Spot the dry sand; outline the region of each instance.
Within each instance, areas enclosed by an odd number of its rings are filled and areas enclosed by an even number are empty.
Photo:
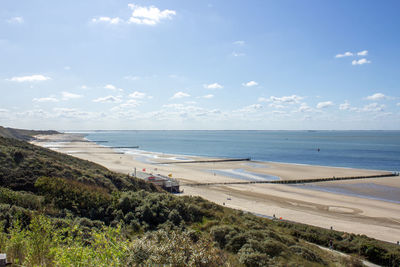
[[[124,173],[133,173],[134,169],[141,170],[145,168],[147,172],[166,175],[170,174],[180,181],[185,195],[196,195],[225,206],[268,216],[275,215],[284,219],[327,228],[332,227],[337,230],[366,235],[378,239],[393,242],[400,240],[400,204],[384,201],[313,190],[298,186],[278,184],[221,185],[215,186],[184,186],[188,184],[206,182],[228,182],[244,180],[229,177],[219,174],[219,170],[229,170],[242,169],[249,172],[277,176],[283,179],[302,179],[327,177],[356,176],[382,174],[386,172],[369,170],[303,165],[268,162],[230,162],[208,163],[160,164],[153,164],[171,161],[176,161],[176,156],[146,152],[138,154],[117,154],[115,150],[89,142],[76,142],[81,136],[70,134],[39,136],[35,144],[43,146],[52,146],[54,150],[98,163],[114,171]],[[362,182],[391,187],[400,189],[400,177],[370,179],[317,183],[324,186],[354,184]],[[210,160],[200,157],[184,157],[193,160]],[[153,163],[144,161],[143,158],[151,158]],[[68,142],[62,143],[53,143],[60,140]]]

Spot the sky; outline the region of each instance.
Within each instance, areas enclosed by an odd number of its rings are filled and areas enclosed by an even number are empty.
[[[396,0],[375,1],[365,0],[303,0],[216,0],[206,1],[184,0],[141,1],[105,0],[62,1],[40,0],[0,0],[0,126],[33,129],[79,130],[252,130],[400,130],[400,2]]]

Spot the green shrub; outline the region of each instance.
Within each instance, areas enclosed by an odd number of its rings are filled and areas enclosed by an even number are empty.
[[[101,211],[105,210],[111,203],[111,196],[106,189],[97,186],[84,184],[80,182],[59,178],[41,177],[36,181],[35,186],[38,190],[40,194],[44,195],[47,203],[51,203],[60,209],[67,209],[71,211],[76,215],[88,217],[92,219],[101,219],[104,215]]]
[[[318,263],[325,264],[325,262],[315,253],[303,246],[296,245],[291,247],[290,246],[290,250],[305,259],[312,262],[316,262]]]
[[[6,188],[0,187],[0,203],[16,205],[22,207],[33,210],[37,210],[41,208],[42,206],[43,198],[39,196],[33,194],[29,192],[17,192]]]
[[[31,266],[50,266],[53,260],[53,256],[51,252],[51,247],[54,246],[53,241],[54,228],[49,219],[43,216],[34,216],[29,227],[29,231],[26,231],[27,243],[27,262]]]
[[[228,241],[227,239],[228,235],[232,235],[237,233],[236,229],[235,229],[231,226],[223,225],[220,225],[212,227],[210,232],[213,239],[213,240],[217,242],[220,248],[224,248]]]
[[[15,264],[20,264],[24,263],[25,258],[27,254],[27,234],[25,230],[23,230],[21,225],[19,221],[18,220],[14,220],[12,224],[12,226],[9,230],[9,238],[5,246],[5,251],[9,260]]]
[[[239,252],[239,254],[238,252],[240,264],[241,263],[248,267],[269,266],[269,257],[265,254],[255,251],[249,246],[243,246]]]

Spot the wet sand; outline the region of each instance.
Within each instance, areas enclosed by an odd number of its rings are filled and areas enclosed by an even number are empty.
[[[137,154],[121,154],[110,148],[104,147],[91,142],[68,142],[68,140],[80,140],[81,136],[73,134],[38,136],[43,142],[32,142],[38,145],[47,146],[53,146],[54,150],[98,163],[114,171],[124,173],[133,173],[135,167],[139,171],[146,168],[146,172],[166,175],[170,174],[180,181],[185,195],[196,195],[222,205],[263,215],[270,216],[275,215],[284,219],[327,228],[333,227],[334,229],[358,234],[364,234],[371,237],[391,242],[395,242],[400,239],[400,204],[362,197],[321,191],[299,186],[276,184],[223,185],[213,186],[186,186],[184,184],[245,181],[242,179],[225,176],[226,171],[234,171],[247,174],[250,179],[258,174],[254,179],[263,179],[264,175],[276,176],[283,180],[308,179],[327,177],[361,176],[378,175],[388,173],[382,171],[290,164],[271,162],[228,162],[206,163],[158,164],[159,163],[181,160],[182,156],[139,151]],[[341,187],[350,185],[366,194],[374,194],[374,186],[400,189],[400,177],[388,177],[368,179],[317,183],[312,184],[327,187]],[[183,156],[184,159],[195,160],[210,160],[201,157]],[[372,185],[358,189],[356,183],[367,183]],[[58,140],[67,141],[63,143],[54,143]]]

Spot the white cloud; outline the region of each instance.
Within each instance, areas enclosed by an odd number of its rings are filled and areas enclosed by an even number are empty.
[[[116,107],[117,108],[122,107],[120,108],[131,107],[136,107],[140,105],[140,102],[135,99],[130,99],[125,102]],[[115,109],[114,107],[113,109]]]
[[[385,105],[376,103],[371,103],[361,108],[356,107],[352,107],[346,99],[345,103],[339,105],[339,109],[342,110],[346,110],[360,112],[380,112],[384,111],[385,107]]]
[[[111,108],[110,111],[114,112],[113,113],[117,112],[118,115],[122,115],[122,117],[127,117],[127,116],[131,117],[133,112],[137,113],[136,112],[138,111],[132,108],[134,108],[138,107],[141,103],[141,102],[135,99],[130,99],[118,105]]]
[[[339,109],[342,110],[349,110],[351,109],[350,105],[351,104],[347,102],[349,101],[345,101],[345,103],[339,105]]]
[[[49,80],[52,78],[43,75],[37,74],[35,75],[27,76],[23,76],[13,77],[8,81],[19,82],[29,82],[44,81]]]
[[[115,25],[122,23],[124,21],[121,18],[117,17],[114,18],[103,16],[102,17],[92,18],[91,22],[92,21],[94,23],[106,23],[110,24]]]
[[[342,54],[338,54],[334,57],[339,58],[348,57],[353,56],[353,53],[349,52],[346,52]]]
[[[35,98],[34,97],[32,101],[35,102],[59,102],[59,100],[53,96],[49,96],[51,97]]]
[[[302,103],[299,108],[299,111],[302,112],[311,112],[313,109],[305,103]]]
[[[100,97],[98,98],[93,100],[93,102],[104,103],[117,103],[121,102],[121,98],[119,96],[115,96],[109,95],[110,96]]]
[[[64,100],[77,99],[83,97],[82,95],[72,93],[68,92],[62,92],[62,99]]]
[[[247,54],[244,53],[232,52],[232,56],[237,57],[245,56]]]
[[[245,45],[245,41],[241,40],[237,40],[239,41],[234,41],[233,44],[240,46],[241,46]]]
[[[64,69],[65,70],[69,71],[70,69],[71,71],[71,67],[69,66],[65,66]]]
[[[134,80],[139,80],[140,78],[140,76],[139,76],[128,75],[123,78],[125,79],[132,80],[136,81]]]
[[[175,104],[166,104],[162,106],[163,108],[174,109],[183,109],[185,106],[183,104],[179,104],[173,103]]]
[[[387,99],[388,97],[381,93],[376,93],[372,95],[366,97],[367,100],[374,100],[372,101]]]
[[[250,87],[258,85],[258,83],[254,81],[250,81],[246,83],[241,84],[246,87]]]
[[[288,114],[284,111],[279,110],[275,110],[271,112],[274,114],[279,115],[283,115]]]
[[[319,109],[326,108],[334,105],[332,101],[326,101],[324,102],[319,102],[316,107]]]
[[[161,11],[161,10],[154,6],[148,6],[150,7],[136,5],[134,4],[128,4],[129,8],[132,9],[132,13],[130,19],[129,17],[128,23],[141,24],[150,25],[154,25],[158,24],[161,20],[168,19],[172,19],[172,17],[176,15],[176,11],[167,9]]]
[[[176,104],[169,104],[163,105],[161,110],[157,111],[151,112],[150,117],[156,120],[160,121],[167,120],[171,121],[176,120],[196,120],[200,118],[206,119],[213,118],[217,118],[221,116],[221,111],[217,109],[208,110],[194,105]]]
[[[204,84],[203,87],[207,89],[219,89],[223,88],[223,86],[217,83],[214,83],[210,84]]]
[[[277,103],[271,103],[267,106],[274,108],[281,109],[285,108],[285,106]]]
[[[384,111],[385,105],[380,105],[377,103],[370,103],[372,104],[365,105],[362,109],[362,111],[370,112],[377,111]]]
[[[17,17],[13,17],[7,20],[8,23],[16,24],[20,24],[24,23],[24,21],[23,17],[19,16],[15,16]]]
[[[47,116],[64,118],[73,119],[92,119],[98,116],[98,114],[91,112],[82,111],[77,109],[71,108],[54,108],[53,110],[54,112],[50,115]]]
[[[28,110],[21,112],[14,113],[17,117],[22,118],[28,118],[26,117],[35,118],[46,119],[54,117],[54,113],[50,113],[41,109],[34,109],[32,110]]]
[[[368,55],[368,51],[366,50],[365,50],[358,52],[357,55],[360,56],[367,56]]]
[[[246,107],[249,108],[256,110],[261,109],[263,106],[260,104],[253,104]]]
[[[202,97],[202,98],[209,99],[213,98],[215,96],[212,94],[208,94],[203,96]]]
[[[118,91],[122,92],[123,90],[122,88],[118,88],[115,86],[111,84],[108,84],[103,87],[106,89],[112,90],[114,91]]]
[[[104,86],[105,89],[116,90],[118,89],[113,85],[111,84],[106,84],[108,85]]]
[[[242,108],[238,110],[234,110],[233,112],[244,113],[253,113],[260,109],[261,109],[264,107],[260,104],[253,104]]]
[[[395,105],[400,106],[400,102]]]
[[[130,94],[129,93],[129,97],[136,99],[142,99],[146,97],[146,93],[136,91],[134,92]]]
[[[279,97],[271,96],[268,98],[261,97],[259,98],[258,99],[259,102],[267,102],[284,103],[291,103],[291,104],[295,103],[299,103],[303,98],[303,97],[295,95],[290,95],[292,96],[287,96]]]
[[[190,97],[190,95],[186,93],[182,92],[178,92],[174,94],[171,98],[172,99],[177,99],[186,97]]]
[[[357,60],[353,60],[352,63],[352,65],[361,65],[370,63],[372,62],[364,58]]]

